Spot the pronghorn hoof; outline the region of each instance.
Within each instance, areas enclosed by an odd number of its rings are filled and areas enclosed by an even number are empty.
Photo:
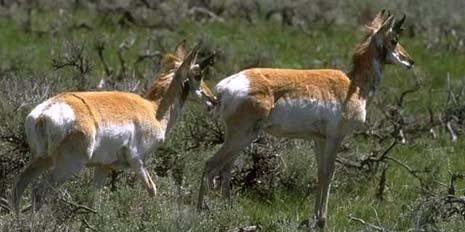
[[[322,219],[318,219],[316,223],[316,225],[320,228],[324,228],[325,227],[325,223],[326,219],[324,218],[320,218]]]
[[[310,218],[312,219],[306,219],[302,221],[298,227],[299,230],[312,230],[316,228],[318,224],[319,227],[317,220],[316,222],[316,219]]]
[[[207,205],[204,201],[203,203],[200,204],[200,202],[197,206],[197,210],[199,213],[206,210],[206,211],[210,211],[210,208],[208,207],[208,203]]]
[[[149,191],[149,195],[150,197],[154,197],[158,194],[157,193],[156,189],[151,190]]]

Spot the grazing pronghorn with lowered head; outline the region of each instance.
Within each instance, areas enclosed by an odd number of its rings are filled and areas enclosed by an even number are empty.
[[[230,198],[231,168],[240,151],[254,140],[260,130],[279,137],[301,138],[314,140],[314,144],[318,169],[318,183],[315,207],[315,218],[318,226],[324,227],[331,181],[333,174],[337,150],[343,138],[352,133],[355,127],[365,122],[366,114],[366,106],[379,84],[385,64],[398,64],[410,69],[414,62],[398,42],[399,33],[406,16],[396,22],[391,14],[381,11],[368,26],[368,33],[361,43],[357,44],[353,58],[353,69],[347,74],[339,70],[326,69],[316,70],[303,70],[260,68],[248,69],[226,78],[217,84],[217,110],[225,125],[225,143],[206,163],[202,176],[197,208],[200,210],[205,207],[204,196],[208,191],[208,186],[216,175],[220,172],[223,195]]]
[[[144,164],[144,160],[164,141],[166,135],[173,126],[180,113],[188,95],[191,91],[204,100],[207,105],[211,105],[215,102],[215,98],[202,79],[201,71],[209,62],[205,61],[199,66],[196,62],[198,45],[185,56],[185,43],[181,42],[176,49],[176,55],[170,54],[165,55],[162,61],[161,71],[150,87],[144,98],[133,93],[113,91],[109,92],[68,92],[62,93],[45,101],[33,109],[26,119],[25,128],[27,139],[33,155],[31,162],[20,176],[13,190],[13,205],[18,213],[21,196],[28,184],[46,170],[52,169],[46,180],[53,187],[65,181],[85,166],[95,167],[94,180],[94,187],[99,190],[104,184],[106,176],[110,170],[129,167],[134,170],[151,196],[155,195],[156,187]]]

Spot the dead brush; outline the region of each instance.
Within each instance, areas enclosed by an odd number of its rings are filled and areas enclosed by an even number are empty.
[[[432,189],[428,191],[424,191],[416,200],[412,212],[412,216],[415,230],[423,231],[426,230],[438,230],[438,225],[443,222],[460,221],[465,220],[465,194],[463,190],[457,191],[457,187],[456,185],[459,180],[463,181],[465,174],[453,173],[449,172],[449,184],[442,183],[440,184],[441,188]]]
[[[266,199],[270,199],[278,186],[281,184],[281,178],[286,165],[281,156],[283,152],[290,143],[290,141],[286,139],[278,139],[262,134],[245,149],[244,154],[244,160],[237,165],[233,172],[231,184],[237,187],[239,191],[250,191]]]

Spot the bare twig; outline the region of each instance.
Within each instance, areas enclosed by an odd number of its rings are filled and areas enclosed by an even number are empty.
[[[399,99],[398,97],[397,106],[401,108],[403,106],[404,98],[409,94],[415,93],[416,92],[420,89],[420,85],[418,84],[417,84],[411,88],[406,90],[401,93]]]
[[[68,42],[67,47],[68,45],[68,51],[63,55],[52,59],[52,67],[58,70],[63,68],[70,67],[74,68],[77,71],[75,77],[78,81],[79,85],[77,89],[82,90],[86,87],[88,77],[87,77],[90,72],[90,63],[88,57],[86,56],[84,46],[79,45]]]
[[[381,174],[380,180],[378,186],[378,190],[376,194],[376,197],[379,199],[383,199],[384,192],[386,187],[386,174],[387,168],[388,167],[384,168]]]
[[[0,197],[0,207],[4,209],[8,212],[11,212],[12,210],[9,204],[8,200],[2,197]]]
[[[391,157],[387,157],[385,158],[390,160],[393,161],[401,166],[405,169],[416,178],[422,183],[423,183],[423,179],[419,176],[418,177],[417,171],[413,169],[404,163],[395,158]]]
[[[245,226],[231,229],[226,232],[252,232],[259,231],[263,228],[259,225],[259,226],[252,225],[254,226]]]
[[[111,77],[113,72],[106,62],[104,57],[103,52],[105,48],[105,41],[101,40],[98,40],[95,47],[97,51],[100,61],[101,61],[104,68],[105,72],[107,76],[107,77]]]
[[[83,217],[82,221],[88,229],[92,230],[93,231],[98,231],[94,226],[90,225],[90,223],[84,218]]]
[[[90,212],[96,214],[97,214],[97,212],[96,210],[84,205],[76,203],[77,202],[73,202],[63,198],[60,198],[61,201],[74,207],[75,207],[74,211],[76,211],[82,209],[88,212]]]
[[[158,9],[158,6],[157,5],[153,5],[149,3],[152,1],[146,0],[140,0],[141,3],[146,7],[153,10]]]
[[[345,166],[361,169],[367,166],[368,167],[372,167],[374,162],[375,163],[380,162],[384,162],[384,160],[389,156],[387,156],[394,146],[398,144],[396,140],[394,140],[389,147],[388,147],[381,153],[377,152],[373,152],[372,155],[371,155],[364,159],[358,162],[352,161],[339,157],[335,158],[337,162],[342,164]]]
[[[27,205],[20,210],[21,213],[23,213],[27,211],[32,209],[32,204],[29,204]]]
[[[453,129],[451,125],[451,121],[447,121],[445,127],[446,127],[446,131],[447,130],[452,142],[456,142],[457,140],[457,136]]]
[[[208,9],[203,7],[193,7],[189,10],[189,14],[194,16],[195,17],[197,15],[204,15],[208,17],[210,22],[224,22],[224,19]]]
[[[147,59],[160,58],[162,57],[162,55],[160,51],[153,51],[155,52],[146,51],[145,53],[141,53],[139,54],[137,60],[133,63],[136,64],[137,64]]]
[[[349,214],[349,222],[354,221],[361,223],[361,224],[369,227],[376,230],[377,231],[381,231],[383,232],[390,231],[386,229],[380,226],[379,226],[369,223],[362,219],[361,218],[353,217],[352,214]]]

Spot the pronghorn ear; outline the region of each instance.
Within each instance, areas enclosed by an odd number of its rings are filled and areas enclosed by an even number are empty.
[[[178,57],[182,59],[185,57],[186,53],[186,48],[185,50],[186,44],[186,40],[182,40],[182,41],[178,43],[175,49],[175,52]]]
[[[188,76],[188,73],[193,63],[196,59],[198,51],[198,46],[195,47],[190,51],[188,55],[184,58],[182,63],[175,73],[175,79],[180,82],[184,81]]]
[[[388,18],[390,16],[390,12],[384,9],[378,13],[375,17],[370,24],[370,26],[377,28],[379,28],[383,23],[386,17],[386,14]]]
[[[383,47],[384,39],[385,34],[393,27],[395,21],[393,17],[394,16],[389,16],[383,23],[381,27],[376,31],[373,37],[375,43],[377,47]]]
[[[389,16],[383,23],[381,27],[380,27],[376,33],[376,35],[383,35],[388,31],[394,26],[395,21],[393,16]]]

